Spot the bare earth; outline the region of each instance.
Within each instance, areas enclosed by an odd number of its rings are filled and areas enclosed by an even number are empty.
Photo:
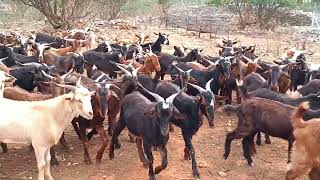
[[[223,159],[224,145],[226,130],[226,125],[228,118],[232,118],[232,127],[236,127],[237,119],[235,116],[228,117],[218,110],[216,113],[215,127],[210,129],[206,120],[197,134],[193,138],[193,144],[195,148],[197,160],[202,178],[204,180],[222,179],[235,180],[257,180],[268,179],[273,180],[284,179],[286,171],[287,153],[287,141],[275,138],[271,138],[272,144],[270,145],[263,144],[261,147],[257,147],[257,153],[254,157],[254,167],[249,167],[243,157],[241,141],[237,140],[233,142],[230,157],[226,160]],[[148,171],[143,168],[142,164],[139,160],[135,144],[128,142],[127,130],[121,133],[120,140],[122,144],[122,149],[115,151],[115,159],[109,161],[107,149],[100,164],[86,165],[83,160],[83,149],[81,144],[74,131],[70,125],[66,132],[66,139],[72,150],[67,151],[59,146],[58,154],[60,165],[56,167],[51,167],[51,172],[54,178],[58,180],[99,180],[103,179],[112,180],[139,180],[148,178]],[[28,146],[15,145],[9,145],[9,152],[6,154],[0,153],[0,179],[37,179],[37,168],[34,153],[29,151]],[[183,159],[184,142],[179,128],[175,126],[175,132],[171,133],[168,145],[168,159],[169,163],[167,169],[155,177],[161,180],[185,180],[192,179],[191,162]],[[170,47],[165,47],[165,51],[172,52],[173,45],[179,45],[183,44],[188,47],[193,47],[204,48],[204,54],[216,55],[218,51],[215,47],[216,42],[207,38],[198,38],[194,36],[177,35],[175,31],[167,31],[156,29],[144,29],[143,31],[151,33],[154,31],[170,32]],[[263,44],[267,40],[263,37],[253,37],[247,38],[242,35],[232,36],[232,38],[237,37],[245,44],[257,44],[257,49],[264,49]],[[90,152],[92,159],[95,159],[95,155],[100,145],[100,140],[98,136],[95,136],[90,143],[91,147]],[[272,38],[272,44],[294,45],[297,42],[290,42],[290,37],[281,38],[277,37]],[[124,37],[133,37],[135,32],[140,31],[125,31],[119,30],[114,32]],[[160,157],[158,152],[154,152],[155,158],[155,166],[160,164]],[[318,46],[311,44],[307,44],[307,48],[311,48],[318,53]],[[319,54],[315,53],[312,60],[319,63]],[[227,176],[223,177],[217,174],[220,171],[225,172]],[[273,56],[267,55],[266,60],[274,60]],[[153,34],[151,39],[157,39]]]

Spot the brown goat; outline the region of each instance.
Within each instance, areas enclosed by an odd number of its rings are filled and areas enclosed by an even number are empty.
[[[250,145],[252,149],[255,152],[253,140],[256,133],[260,131],[275,137],[277,137],[288,140],[288,160],[290,160],[290,156],[294,137],[292,133],[293,129],[290,120],[290,115],[293,111],[294,107],[270,100],[261,98],[251,98],[245,100],[241,104],[237,106],[227,105],[223,107],[224,111],[228,113],[236,113],[239,119],[237,128],[231,132],[227,134],[226,138],[225,147],[225,152],[224,156],[226,160],[229,155],[231,143],[233,139],[239,139],[243,138],[243,145],[244,155],[247,160],[249,165],[252,165],[253,162],[251,158],[250,151]]]
[[[300,104],[298,108],[296,108],[292,114],[292,119],[291,119],[294,130],[293,132],[295,139],[294,147],[292,155],[292,162],[288,166],[288,171],[286,176],[286,180],[293,180],[297,178],[302,175],[307,173],[314,168],[318,169],[320,166],[320,153],[319,155],[320,147],[319,141],[320,137],[320,119],[312,119],[308,121],[304,121],[302,118],[303,113],[305,113],[309,108],[308,102],[303,102],[305,103]]]
[[[72,39],[68,39],[67,41],[72,43],[72,45],[64,48],[54,49],[56,48],[50,48],[49,52],[56,55],[63,56],[67,54],[69,52],[74,52],[78,53],[81,52],[81,47],[83,47],[87,44],[85,44],[87,40],[80,40]]]
[[[49,94],[33,93],[31,93],[21,88],[17,87],[6,87],[4,90],[4,98],[10,99],[18,101],[39,101],[48,99],[53,98],[53,96]]]

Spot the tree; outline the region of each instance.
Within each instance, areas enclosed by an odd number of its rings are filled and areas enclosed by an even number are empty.
[[[42,13],[47,19],[50,24],[56,29],[61,28],[65,28],[72,25],[76,20],[84,18],[91,14],[93,14],[92,8],[93,4],[93,2],[89,0],[19,0],[23,3],[36,9]]]

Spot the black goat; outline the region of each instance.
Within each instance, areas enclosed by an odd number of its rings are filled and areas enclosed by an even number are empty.
[[[149,166],[149,179],[155,179],[155,174],[157,174],[167,167],[168,162],[167,159],[167,150],[166,145],[168,141],[169,137],[169,121],[172,117],[181,118],[180,114],[175,108],[172,103],[179,92],[170,96],[165,101],[163,98],[156,94],[149,92],[148,93],[152,95],[156,99],[157,103],[152,102],[138,92],[134,92],[124,97],[122,103],[119,121],[117,123],[114,133],[113,133],[109,151],[109,155],[110,159],[114,159],[114,148],[115,144],[119,144],[118,137],[122,130],[127,126],[131,134],[137,136],[136,142],[139,156],[145,167]],[[159,151],[161,155],[162,161],[161,165],[153,169],[153,162],[152,147],[156,146]],[[144,153],[147,157],[147,159],[145,158]]]
[[[159,31],[159,33],[155,33],[153,34],[158,35],[158,39],[153,43],[149,43],[143,44],[141,46],[144,50],[149,49],[150,45],[151,47],[152,52],[156,53],[160,53],[162,49],[162,45],[169,45],[169,38],[168,40],[169,34],[160,33]]]
[[[110,53],[112,54],[107,53],[103,53],[99,52],[90,51],[83,54],[84,58],[87,62],[85,67],[89,78],[93,76],[92,68],[94,64],[97,68],[97,69],[102,71],[110,75],[110,77],[114,78],[118,75],[114,72],[120,70],[116,66],[111,63],[111,61],[118,63],[120,63],[121,54],[117,53]]]

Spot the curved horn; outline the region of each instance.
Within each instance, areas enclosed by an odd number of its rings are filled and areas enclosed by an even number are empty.
[[[69,70],[70,71],[61,76],[62,79],[64,79],[74,71],[74,68],[72,68]]]
[[[202,58],[209,63],[211,65],[215,65],[215,63],[205,58]]]
[[[65,38],[64,40],[68,41],[69,42],[74,42],[76,40],[74,39],[69,39]]]
[[[45,71],[41,70],[42,74],[49,79],[52,80],[54,79],[54,77],[46,73]]]
[[[134,69],[132,73],[133,77],[137,77],[139,69],[143,67],[141,66],[136,69]]]
[[[74,92],[77,88],[74,86],[70,85],[66,85],[58,84],[54,82],[51,82],[57,86],[68,89]]]
[[[152,96],[156,99],[157,102],[165,102],[164,98],[163,98],[159,95],[155,93],[149,91],[138,82],[138,85],[142,88]]]
[[[206,90],[199,86],[191,83],[187,83],[199,91],[200,93],[205,92],[206,92]]]
[[[81,76],[76,83],[76,87],[80,88],[81,86],[82,88],[81,81]]]
[[[165,100],[167,104],[168,103],[173,104],[173,102],[176,96],[180,94],[183,90],[182,88],[178,93],[173,94],[170,96]]]
[[[190,74],[193,69],[190,69],[186,71],[189,76],[190,76]]]
[[[177,69],[179,69],[177,70],[181,73],[185,72],[185,71],[175,65],[172,65]]]
[[[8,59],[10,57],[4,57],[6,58],[1,58],[0,61],[1,62],[4,60]]]
[[[210,85],[214,78],[213,78],[207,82],[206,85],[206,91],[212,91]]]
[[[114,63],[118,68],[124,72],[126,76],[130,76],[131,78],[132,75],[129,71],[120,64],[116,63]]]

